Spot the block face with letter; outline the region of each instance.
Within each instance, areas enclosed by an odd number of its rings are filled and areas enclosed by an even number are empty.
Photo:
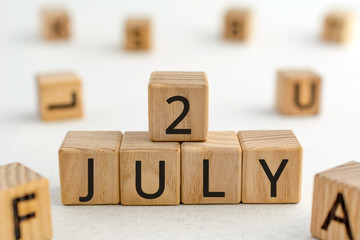
[[[247,10],[237,9],[232,9],[227,12],[225,16],[224,37],[225,39],[242,41],[248,39],[248,38],[250,34],[250,30],[251,12]]]
[[[126,37],[125,41],[125,48],[129,50],[149,50],[151,47],[151,29],[150,20],[148,19],[138,19],[132,18],[134,19],[128,19],[126,23],[126,29],[125,33]]]
[[[156,141],[206,141],[208,134],[208,108],[209,88],[206,73],[202,72],[153,72],[151,75],[148,90],[149,128],[149,132],[151,140]]]
[[[300,201],[301,197],[302,160],[302,147],[291,130],[266,130],[264,131],[240,131],[238,134],[243,153],[242,200],[243,203],[296,203]]]
[[[21,164],[18,162],[0,166],[0,239],[6,239],[10,240],[14,239],[51,239],[52,235],[52,230],[50,204],[50,196],[48,180],[37,173]]]
[[[59,150],[60,185],[61,189],[61,199],[63,204],[120,204],[119,152],[122,138],[122,133],[117,131],[108,132],[94,131],[79,131],[77,132],[68,132]]]
[[[44,9],[42,12],[42,32],[44,38],[48,40],[58,40],[67,39],[69,38],[71,34],[70,17],[66,10],[61,8],[47,8],[49,9]]]
[[[325,16],[322,36],[325,41],[327,41],[339,43],[345,43],[349,41],[352,31],[353,19],[354,17],[352,13],[344,11],[332,11],[334,12],[330,12],[326,17]]]

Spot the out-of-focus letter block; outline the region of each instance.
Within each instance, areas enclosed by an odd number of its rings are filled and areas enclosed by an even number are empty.
[[[240,203],[241,197],[241,161],[242,155],[239,141],[235,132],[209,132],[209,138],[204,142],[185,142],[181,144],[181,164],[182,168],[181,189],[181,201],[185,204],[202,204],[225,203]]]
[[[50,203],[50,197],[48,180],[30,169],[19,163],[13,163],[1,166],[0,167],[0,239],[4,240],[27,239],[36,239],[43,240],[51,239],[52,233]]]
[[[44,9],[42,13],[42,25],[43,37],[48,40],[53,40],[68,39],[70,36],[70,18],[66,10],[62,9],[58,9],[54,8],[55,9]]]
[[[301,197],[302,156],[302,147],[291,130],[278,130],[276,131],[240,131],[238,134],[243,153],[242,203],[296,203],[300,201]]]
[[[208,134],[208,99],[209,91],[206,73],[202,72],[152,72],[148,88],[149,129],[150,137],[153,141],[206,141]]]
[[[324,40],[332,42],[343,43],[347,42],[350,38],[352,27],[353,20],[353,16],[351,13],[347,12],[335,11],[337,12],[332,12],[330,13],[325,17],[323,29],[323,33],[322,35]]]
[[[278,71],[277,90],[277,109],[279,113],[286,115],[303,115],[318,114],[320,107],[320,100],[321,80],[319,76],[314,73],[310,71],[302,70],[290,70],[286,71]]]
[[[147,132],[125,132],[120,152],[121,200],[121,204],[126,205],[176,205],[180,203],[180,144],[175,142],[152,142],[149,138]]]
[[[126,41],[125,45],[126,49],[131,50],[149,50],[151,47],[151,32],[150,21],[147,19],[129,19],[126,23]]]
[[[311,232],[313,236],[322,239],[336,240],[341,239],[360,239],[360,213],[359,209],[360,203],[360,163],[356,162],[349,162],[344,164],[323,172],[319,173],[315,176],[311,228]]]
[[[61,190],[61,197],[63,204],[119,204],[120,200],[119,167],[119,153],[122,137],[121,132],[93,132],[81,131],[79,132],[68,132],[60,148],[59,153],[60,180]]]
[[[53,120],[76,118],[82,117],[83,113],[82,95],[81,84],[81,80],[75,75],[71,73],[62,73],[58,74],[45,74],[37,75],[38,94],[39,102],[39,107],[40,113],[42,120],[46,121]]]
[[[224,36],[225,39],[234,40],[238,40],[242,41],[248,39],[248,38],[250,34],[250,27],[251,15],[250,11],[246,10],[234,9],[228,11],[225,17]]]

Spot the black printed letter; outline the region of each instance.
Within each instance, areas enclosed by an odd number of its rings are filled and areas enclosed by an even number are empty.
[[[30,194],[19,198],[14,199],[13,202],[14,223],[15,229],[15,237],[16,239],[20,239],[21,237],[20,226],[20,222],[31,218],[35,218],[35,213],[31,213],[24,216],[19,216],[18,213],[18,203],[22,201],[30,200],[35,198],[35,194]]]
[[[276,190],[277,182],[288,161],[288,159],[283,159],[278,169],[275,174],[273,176],[265,160],[263,159],[259,159],[259,161],[265,172],[267,176],[271,183],[271,197],[276,197],[277,192]]]
[[[90,201],[93,197],[94,191],[94,159],[90,158],[88,160],[88,195],[85,197],[79,197],[79,201],[82,202],[86,202]]]
[[[296,106],[301,109],[306,109],[311,108],[314,104],[315,103],[316,85],[314,84],[311,85],[311,98],[308,104],[301,104],[300,101],[300,86],[297,82],[294,87],[295,87],[295,100],[294,98]]]
[[[210,192],[209,189],[209,161],[208,159],[204,159],[203,162],[203,197],[225,197],[225,192]]]
[[[157,192],[153,194],[148,194],[143,191],[141,185],[141,161],[136,161],[136,181],[135,186],[136,184],[136,190],[139,195],[143,198],[148,199],[154,199],[160,197],[164,191],[165,187],[165,161],[159,161],[159,187]]]

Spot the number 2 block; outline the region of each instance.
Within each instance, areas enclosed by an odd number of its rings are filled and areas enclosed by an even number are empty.
[[[156,141],[206,141],[208,134],[208,97],[209,93],[208,84],[206,73],[202,72],[153,72],[151,75],[148,90],[149,118],[149,133],[151,140]]]

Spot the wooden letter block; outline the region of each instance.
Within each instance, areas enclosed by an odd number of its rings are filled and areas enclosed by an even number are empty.
[[[126,37],[126,41],[125,45],[126,49],[131,50],[149,50],[151,46],[151,36],[150,21],[147,19],[129,19],[126,23],[126,31],[125,33]]]
[[[152,72],[148,88],[149,130],[151,140],[156,141],[206,141],[208,134],[208,108],[209,88],[206,73],[202,72]]]
[[[319,76],[314,73],[310,71],[302,70],[290,70],[286,71],[278,71],[277,90],[277,109],[279,113],[286,115],[305,115],[318,114],[320,107],[320,100],[321,80]]]
[[[250,11],[246,10],[234,9],[229,11],[228,11],[226,15],[225,16],[224,37],[225,39],[234,40],[238,40],[242,41],[248,39],[250,32],[250,27],[251,15]]]
[[[225,203],[240,203],[241,197],[241,163],[242,153],[238,138],[236,132],[209,132],[209,138],[204,142],[185,142],[181,144],[181,166],[182,170],[181,187],[181,201],[185,204],[202,204]]]
[[[42,13],[42,25],[43,37],[48,40],[53,40],[68,39],[70,36],[70,18],[67,12],[63,9],[45,9]]]
[[[121,200],[121,204],[126,205],[176,205],[180,203],[180,144],[175,142],[152,142],[149,138],[147,132],[125,132],[120,151]]]
[[[30,169],[19,163],[12,163],[6,165],[0,166],[0,240],[34,239],[45,240],[52,238],[51,212],[50,209],[50,196],[48,180]]]
[[[71,73],[61,73],[59,74],[42,74],[37,76],[38,93],[39,101],[39,108],[41,117],[44,121],[64,119],[73,118],[77,118],[82,117],[83,113],[82,99],[81,80],[75,75]]]
[[[119,161],[119,151],[122,138],[121,132],[83,132],[68,132],[60,148],[59,153],[60,182],[61,188],[61,197],[63,204],[120,204]]]
[[[324,23],[322,36],[325,41],[327,41],[339,43],[343,43],[347,42],[350,38],[352,27],[353,19],[353,15],[350,13],[346,12],[336,11],[337,12],[332,12],[328,14],[325,18]]]
[[[360,162],[349,162],[347,163],[317,174],[315,177],[313,199],[312,217],[311,224],[311,231],[312,235],[318,238],[331,240],[346,239],[360,239],[360,213],[359,209],[360,203]]]
[[[240,131],[238,134],[243,153],[242,203],[296,203],[300,201],[301,197],[302,156],[302,147],[291,130],[278,130],[276,131]]]

